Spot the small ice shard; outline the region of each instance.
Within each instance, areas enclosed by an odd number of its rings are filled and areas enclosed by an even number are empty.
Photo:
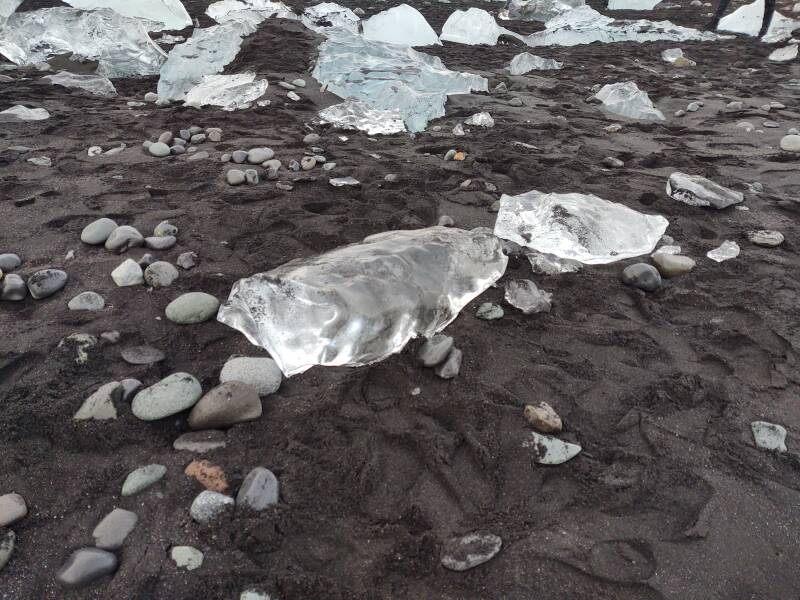
[[[224,67],[234,60],[240,49],[243,38],[253,32],[253,28],[239,22],[234,21],[222,25],[218,25],[203,29],[196,29],[191,37],[185,43],[174,46],[162,68],[157,87],[157,93],[160,100],[184,100],[188,91],[202,82],[204,76],[220,73]]]
[[[607,8],[610,10],[651,10],[662,1],[660,0],[609,0]]]
[[[180,0],[64,0],[64,2],[78,9],[89,10],[108,8],[123,16],[138,19],[143,19],[163,24],[163,26],[149,31],[159,31],[163,29],[172,30],[180,30],[192,24],[192,20]]]
[[[22,105],[16,105],[0,112],[0,122],[33,121],[44,120],[49,118],[50,116],[49,112],[43,108],[28,108]]]
[[[518,20],[545,22],[552,18],[572,9],[585,5],[585,0],[509,0],[503,15],[503,18]]]
[[[502,252],[500,241],[486,229],[466,230],[437,226],[413,231],[391,231],[367,237],[363,242],[342,247],[318,256],[294,260],[266,273],[258,274],[235,283],[227,302],[219,309],[218,320],[240,331],[253,343],[266,349],[287,377],[300,373],[315,365],[359,366],[379,361],[401,350],[410,339],[419,336],[430,338],[451,323],[468,303],[497,281],[504,274],[508,259]]]
[[[552,294],[539,289],[533,281],[529,280],[512,280],[506,283],[504,297],[507,302],[525,314],[533,314],[543,312],[550,312]]]
[[[495,123],[494,120],[488,112],[480,112],[473,115],[466,119],[465,124],[473,126],[477,126],[490,128],[494,126]]]
[[[233,21],[241,23],[249,27],[255,27],[267,19],[273,17],[298,20],[298,16],[293,13],[290,8],[282,2],[273,2],[269,0],[221,0],[210,4],[206,10],[206,14],[216,22],[222,24]]]
[[[320,122],[324,124],[331,124],[342,129],[353,129],[363,131],[370,135],[384,134],[388,135],[405,131],[405,126],[398,109],[379,110],[370,108],[365,102],[354,99],[348,99],[341,103],[333,105],[319,112]]]
[[[647,93],[639,89],[635,82],[628,81],[605,85],[595,94],[595,98],[599,99],[608,112],[624,117],[642,120],[666,120],[662,112],[655,108]]]
[[[16,65],[28,65],[44,62],[56,55],[69,54],[98,62],[97,74],[111,78],[139,75],[152,75],[158,73],[164,60],[165,53],[148,37],[147,30],[158,25],[154,22],[124,17],[109,9],[87,11],[66,7],[56,7],[12,14],[4,26],[0,27],[0,53]]]
[[[768,60],[775,62],[786,62],[794,60],[798,55],[798,44],[792,44],[782,48],[776,49],[769,55]]]
[[[711,206],[717,209],[723,209],[729,206],[740,203],[744,200],[744,195],[740,192],[729,189],[701,176],[689,175],[680,172],[676,172],[669,176],[666,188],[667,194],[672,198],[689,205],[702,207]]]
[[[553,59],[547,59],[527,52],[523,52],[515,56],[510,62],[509,70],[512,75],[521,75],[529,72],[533,70],[554,70],[561,69],[564,64]]]
[[[688,59],[680,48],[672,48],[662,51],[661,56],[663,60],[678,67],[696,66],[695,60]]]
[[[202,82],[190,89],[186,95],[185,104],[198,107],[208,105],[219,106],[226,110],[235,110],[245,108],[264,94],[269,86],[266,79],[255,80],[256,74],[252,72],[240,73],[242,74],[224,75],[204,75]]]
[[[611,202],[590,194],[570,193],[543,193],[536,190],[515,196],[502,195],[494,231],[497,236],[542,253],[555,255],[560,258],[575,260],[585,264],[604,264],[651,253],[668,226],[668,221],[663,216],[642,214],[621,204]]]
[[[779,425],[763,421],[755,421],[751,423],[751,428],[756,446],[762,449],[775,451],[783,453],[787,452],[787,448],[785,444],[785,440],[787,433],[785,428]]]
[[[348,177],[334,178],[329,179],[329,183],[334,187],[356,186],[360,185],[360,181],[350,176],[346,176]]]
[[[442,566],[453,571],[462,572],[478,566],[487,562],[497,555],[502,547],[502,539],[495,534],[474,532],[463,536],[450,539],[443,545],[441,559]]]
[[[502,35],[508,35],[523,40],[524,37],[499,26],[491,14],[481,9],[472,7],[466,10],[457,10],[450,15],[444,25],[440,36],[440,40],[472,45],[488,45],[493,46],[497,44],[498,38]]]
[[[77,88],[85,90],[94,95],[105,97],[113,97],[118,94],[112,82],[107,78],[99,75],[89,74],[82,75],[60,70],[60,72],[42,77],[42,79],[52,84],[72,88]]]
[[[402,4],[377,14],[363,22],[363,35],[366,39],[388,43],[410,46],[442,45],[439,38],[421,13],[416,9],[406,4]]]
[[[486,79],[477,75],[449,71],[439,58],[419,52],[411,48],[367,40],[340,28],[329,31],[326,39],[320,46],[318,59],[312,74],[327,90],[342,98],[353,98],[364,102],[374,109],[383,110],[398,110],[408,130],[414,132],[423,131],[429,120],[445,115],[444,106],[448,95],[488,90],[488,83]]]
[[[535,462],[547,465],[558,465],[568,461],[578,455],[582,449],[579,445],[563,441],[553,436],[540,434],[535,432],[530,432],[531,440],[524,441],[522,445],[526,448],[532,448]]]
[[[308,28],[319,33],[324,33],[331,29],[342,29],[358,34],[360,18],[350,9],[335,3],[329,2],[322,2],[322,3],[309,7],[305,9],[301,18],[302,23]]]
[[[577,272],[581,270],[584,265],[578,261],[560,258],[554,255],[527,250],[525,253],[530,263],[533,272],[537,274],[552,275]]]
[[[741,6],[731,13],[720,20],[717,30],[743,34],[755,37],[760,32],[765,5],[765,0],[756,0],[755,2]],[[790,38],[792,32],[800,27],[800,22],[783,16],[779,13],[775,12],[763,41],[767,43],[773,43]]]
[[[717,248],[706,253],[707,257],[717,262],[722,262],[737,257],[740,252],[740,248],[736,242],[730,240],[726,240]]]

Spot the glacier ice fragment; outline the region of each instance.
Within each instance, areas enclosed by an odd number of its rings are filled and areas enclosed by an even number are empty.
[[[333,105],[319,112],[320,123],[330,124],[343,129],[353,129],[363,131],[370,135],[399,133],[406,130],[399,109],[378,110],[370,108],[368,104],[362,101],[354,99],[348,99],[341,103]]]
[[[610,10],[651,10],[663,0],[609,0],[607,8]]]
[[[477,126],[489,128],[493,127],[495,125],[495,121],[488,112],[481,112],[472,115],[465,120],[465,124],[473,126]]]
[[[689,175],[679,172],[675,172],[669,176],[666,188],[667,194],[674,199],[689,205],[702,207],[711,206],[718,209],[722,209],[741,202],[745,199],[743,194],[720,185],[706,178],[695,175]]]
[[[326,34],[326,32],[332,29],[343,29],[357,34],[359,30],[359,17],[350,9],[335,3],[329,2],[322,2],[322,3],[309,7],[305,9],[301,18],[302,23],[308,28],[319,33]]]
[[[753,37],[757,36],[761,28],[764,11],[765,0],[756,0],[755,2],[742,6],[720,20],[718,30],[748,35]],[[763,41],[767,43],[779,42],[790,38],[793,31],[800,28],[800,22],[786,17],[779,13],[775,12]]]
[[[561,69],[564,64],[553,59],[548,59],[525,52],[515,55],[510,64],[509,70],[512,75],[521,75],[529,72],[533,70],[554,70]]]
[[[65,87],[82,89],[94,95],[105,97],[113,97],[118,94],[112,82],[107,78],[99,75],[91,74],[77,74],[66,71],[60,71],[60,72],[42,77],[42,79],[54,85],[59,85]]]
[[[740,248],[735,241],[725,240],[719,247],[707,252],[707,257],[717,262],[722,262],[737,257],[740,252]]]
[[[269,0],[220,0],[209,5],[206,10],[206,14],[215,21],[220,24],[234,21],[239,22],[249,27],[255,27],[267,19],[273,17],[289,19],[299,19],[284,2],[273,2]]]
[[[50,115],[49,112],[43,108],[28,108],[22,105],[15,105],[8,109],[0,111],[0,122],[34,121],[49,119]]]
[[[264,95],[268,87],[268,81],[264,79],[255,80],[256,74],[251,71],[239,74],[225,75],[205,75],[200,83],[190,89],[186,94],[185,105],[199,107],[208,105],[221,107],[225,110],[236,110],[248,107],[253,102]]]
[[[498,38],[502,35],[507,35],[524,41],[523,36],[499,26],[491,14],[481,9],[472,7],[466,10],[457,10],[450,15],[444,24],[439,38],[443,41],[447,41],[470,45],[488,45],[493,46],[497,44]]]
[[[506,19],[545,22],[554,17],[572,9],[585,5],[585,0],[509,0],[503,15]]]
[[[421,13],[416,9],[406,4],[402,4],[377,14],[363,22],[363,34],[366,39],[407,46],[441,45],[439,38]]]
[[[533,314],[543,312],[550,312],[552,294],[539,289],[533,281],[525,279],[521,280],[514,280],[508,281],[505,285],[505,291],[504,298],[508,303],[521,311],[525,314]]]
[[[67,4],[77,9],[90,10],[108,8],[121,15],[127,17],[146,20],[162,24],[154,29],[150,27],[149,31],[159,31],[164,29],[173,30],[179,30],[191,25],[192,21],[188,13],[180,0],[63,0]]]
[[[767,59],[773,62],[786,62],[794,60],[798,55],[798,44],[790,44],[790,45],[774,50]]]
[[[647,93],[639,89],[635,82],[630,81],[604,85],[595,96],[603,105],[608,112],[624,117],[643,120],[666,120],[662,112],[655,108]]]

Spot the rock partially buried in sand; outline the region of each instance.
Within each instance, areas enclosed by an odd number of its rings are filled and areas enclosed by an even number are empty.
[[[476,317],[480,319],[490,321],[499,319],[504,316],[504,310],[498,305],[491,303],[482,303],[476,311]]]
[[[201,292],[192,292],[181,295],[166,306],[165,313],[167,318],[171,321],[178,324],[195,324],[204,322],[210,319],[216,314],[219,307],[219,301],[213,296],[209,294]]]
[[[454,346],[454,341],[452,337],[440,334],[437,334],[427,340],[420,346],[417,357],[422,366],[427,367],[434,367],[443,363],[447,358],[451,352]]]
[[[171,550],[171,557],[178,568],[182,568],[191,571],[196,569],[202,566],[204,555],[200,550],[190,546],[174,546]]]
[[[202,395],[202,388],[198,380],[190,374],[179,372],[166,377],[157,383],[139,392],[132,401],[132,412],[139,419],[149,421],[161,419],[178,413],[193,406]]]
[[[523,447],[532,448],[535,462],[546,465],[558,465],[568,461],[578,455],[582,449],[579,445],[563,441],[557,438],[547,435],[542,435],[535,432],[531,432],[532,439],[523,442]]]
[[[136,514],[130,511],[120,508],[116,508],[98,523],[92,533],[97,548],[108,550],[115,550],[121,548],[126,538],[133,530],[138,522],[138,518]]]
[[[104,298],[95,292],[87,291],[79,294],[70,300],[68,304],[68,308],[73,311],[99,311],[103,309],[105,305]]]
[[[186,475],[195,479],[206,489],[215,492],[221,493],[226,491],[229,486],[225,472],[220,466],[213,464],[207,460],[194,460],[183,470]]]
[[[148,266],[144,272],[144,279],[147,284],[154,288],[166,287],[172,284],[179,276],[178,270],[170,263],[163,261],[156,261]],[[166,238],[157,238],[160,239],[168,239]]]
[[[82,231],[80,237],[81,241],[90,245],[95,245],[104,244],[113,231],[119,226],[113,219],[103,217],[87,225]]]
[[[5,274],[0,284],[0,299],[7,301],[19,301],[24,300],[28,292],[27,287],[23,279],[18,274]]]
[[[270,470],[263,467],[256,467],[249,472],[240,488],[236,498],[236,505],[240,508],[247,508],[254,511],[260,511],[278,503],[279,499],[279,483],[276,477]]]
[[[138,230],[131,226],[124,225],[113,229],[105,242],[104,247],[108,250],[115,253],[120,254],[134,247],[141,247],[144,243],[144,238]]]
[[[28,511],[26,503],[23,497],[16,493],[8,493],[0,497],[0,527],[6,527],[18,521],[27,515]]]
[[[148,346],[134,346],[122,349],[120,355],[126,363],[136,365],[153,364],[165,360],[165,355],[161,350]]]
[[[188,424],[194,430],[223,428],[259,418],[262,413],[262,405],[259,396],[251,386],[238,381],[229,381],[218,386],[207,393],[195,404],[188,418]]]
[[[785,440],[787,433],[785,428],[779,425],[763,421],[755,421],[751,423],[751,428],[756,446],[762,449],[776,451],[782,453],[788,452],[785,444]]]
[[[121,493],[122,497],[134,495],[144,490],[157,482],[165,476],[167,470],[165,466],[158,464],[151,464],[139,468],[129,473],[124,482],[122,488]]]
[[[144,282],[142,267],[135,261],[129,258],[114,269],[111,273],[111,278],[118,287],[128,287],[140,285]]]
[[[102,386],[85,400],[73,417],[76,420],[108,420],[117,418],[117,411],[115,403],[121,401],[122,389],[121,383],[116,382],[111,382]]]
[[[748,240],[752,243],[764,247],[776,247],[782,244],[785,240],[784,236],[781,232],[773,230],[759,230],[747,232]]]
[[[440,563],[447,569],[460,572],[471,569],[487,562],[497,555],[502,546],[502,540],[499,536],[489,533],[479,533],[475,532],[461,537],[454,537],[444,544]]]
[[[638,263],[628,266],[623,270],[622,277],[622,281],[626,284],[643,290],[647,292],[653,292],[657,290],[662,286],[661,277],[658,270],[651,265],[644,263]]]
[[[434,371],[437,376],[443,379],[451,379],[456,377],[460,371],[463,358],[463,354],[461,350],[454,347],[448,355],[445,361],[439,365],[435,367]]]
[[[110,552],[96,548],[82,548],[72,553],[65,563],[59,570],[55,579],[65,588],[75,589],[83,587],[115,571],[118,563],[116,556]]]
[[[234,506],[234,499],[221,493],[205,490],[198,495],[194,500],[190,508],[191,517],[198,523],[208,523],[216,519]]]
[[[560,417],[548,403],[541,402],[537,405],[527,405],[524,409],[524,415],[531,425],[538,431],[545,433],[558,433],[562,431],[562,422]]]
[[[14,550],[16,537],[14,532],[9,530],[4,535],[0,536],[0,573],[9,561]]]
[[[231,381],[239,381],[252,387],[261,398],[271,394],[278,390],[282,381],[282,373],[277,365],[270,357],[235,357],[228,360],[223,367],[220,376],[220,383],[225,383]]]
[[[789,134],[783,137],[780,142],[780,148],[785,151],[790,152],[796,153],[800,153],[800,135]]]
[[[662,277],[669,278],[681,275],[689,272],[694,268],[696,264],[694,260],[688,257],[664,253],[657,253],[650,257]]]
[[[173,449],[180,451],[187,451],[202,454],[217,449],[226,447],[227,444],[224,432],[216,430],[190,432],[180,435],[173,443]]]
[[[27,282],[28,289],[32,297],[37,300],[46,298],[61,290],[66,284],[69,278],[66,272],[56,269],[46,269],[37,272],[30,276]]]

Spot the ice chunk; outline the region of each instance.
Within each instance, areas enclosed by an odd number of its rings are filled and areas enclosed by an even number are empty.
[[[359,366],[379,361],[402,350],[409,340],[418,336],[430,337],[442,330],[457,317],[460,310],[503,275],[508,259],[502,252],[500,241],[485,229],[469,231],[438,226],[411,231],[391,231],[367,237],[363,242],[346,246],[318,256],[294,260],[271,271],[240,280],[235,284],[227,301],[219,310],[218,320],[240,331],[253,343],[266,349],[287,377],[300,373],[315,365]]]
[[[11,16],[21,4],[23,0],[0,0],[0,27],[3,24],[4,20]]]
[[[188,91],[202,81],[204,76],[220,73],[238,54],[244,37],[255,30],[247,24],[234,21],[222,25],[218,25],[203,29],[196,29],[191,37],[185,43],[174,46],[161,70],[161,75],[158,82],[157,91],[159,99],[174,100],[184,100]]]
[[[64,0],[65,3],[79,9],[90,10],[108,8],[123,16],[138,19],[143,19],[161,24],[162,25],[149,31],[159,31],[163,29],[179,30],[191,25],[192,21],[189,15],[180,0]]]
[[[324,34],[331,29],[343,29],[357,34],[359,30],[359,17],[350,9],[335,3],[329,2],[324,2],[314,6],[306,8],[301,18],[302,23],[311,30]]]
[[[713,41],[726,38],[712,32],[702,31],[675,25],[668,21],[628,20],[618,20],[605,16],[588,6],[581,6],[555,17],[547,22],[545,30],[527,36],[524,40],[529,46],[570,46],[593,43],[598,41],[604,43],[633,41],[642,42],[665,40],[674,41]]]
[[[56,85],[60,85],[66,87],[83,89],[94,95],[105,97],[112,97],[118,94],[112,82],[108,79],[99,75],[89,74],[84,75],[76,74],[66,71],[60,71],[58,73],[42,77],[42,79]]]
[[[696,66],[696,62],[686,57],[681,48],[673,48],[662,51],[661,56],[663,60],[678,67]]]
[[[662,1],[660,0],[609,0],[607,8],[610,10],[651,10]]]
[[[219,106],[228,111],[245,108],[264,94],[268,87],[268,81],[264,79],[255,80],[256,74],[252,72],[240,73],[242,74],[224,75],[204,75],[202,82],[190,89],[186,95],[185,104],[197,107],[208,105]]]
[[[33,121],[44,120],[49,118],[50,116],[49,112],[43,108],[28,108],[22,105],[16,105],[0,112],[0,122]]]
[[[603,264],[651,253],[668,226],[668,220],[661,216],[642,214],[623,205],[611,202],[590,194],[570,193],[543,193],[534,190],[517,196],[503,195],[494,230],[497,236],[545,254],[551,254],[561,258],[575,260],[585,264]]]
[[[783,453],[787,452],[785,441],[787,435],[787,431],[783,426],[763,421],[755,421],[751,423],[751,428],[756,445],[760,448],[768,450],[772,450]]]
[[[639,89],[635,82],[630,81],[604,85],[594,96],[601,101],[608,112],[624,117],[642,120],[665,120],[663,113],[655,108],[647,93]]]
[[[515,56],[511,61],[509,70],[512,75],[521,75],[529,72],[533,70],[554,70],[561,69],[564,64],[553,59],[548,59],[525,52]]]
[[[725,240],[719,247],[707,252],[707,257],[717,262],[722,262],[737,257],[740,252],[740,248],[735,241]]]
[[[523,442],[522,446],[526,448],[532,448],[535,462],[547,465],[558,465],[570,460],[579,454],[582,449],[580,445],[563,441],[553,436],[539,434],[535,432],[531,432],[531,439]]]
[[[712,206],[718,209],[722,209],[742,202],[745,196],[741,193],[724,187],[706,178],[695,175],[689,175],[679,172],[674,172],[669,178],[666,188],[667,194],[674,199],[692,206]]]
[[[492,15],[481,9],[472,7],[466,10],[458,10],[452,13],[443,26],[440,40],[472,45],[496,45],[499,37],[504,34],[523,40],[522,36],[499,26]]]
[[[0,53],[16,64],[25,65],[43,62],[56,55],[71,54],[91,60],[99,60],[97,74],[111,78],[138,75],[152,75],[159,72],[165,55],[148,36],[147,29],[158,24],[152,22],[125,17],[109,9],[102,9],[89,12],[67,7],[59,7],[12,14],[4,26],[0,28]]]
[[[494,120],[488,112],[480,112],[473,115],[466,119],[465,124],[475,126],[485,127],[489,128],[494,126],[495,122]]]
[[[794,60],[798,55],[798,44],[792,44],[782,48],[776,49],[769,55],[768,60],[775,62],[786,62]]]
[[[730,14],[721,19],[718,26],[718,30],[744,34],[751,36],[757,36],[761,28],[764,11],[765,0],[756,0],[755,2],[740,7]],[[791,33],[800,27],[800,22],[786,17],[777,12],[775,12],[763,41],[773,43],[785,40],[791,37]]]
[[[372,109],[365,102],[354,99],[349,99],[344,102],[333,105],[319,112],[320,122],[324,124],[331,124],[342,129],[354,129],[363,131],[370,135],[383,134],[392,134],[402,132],[406,130],[399,110],[395,108],[384,110]]]
[[[292,19],[298,19],[291,9],[282,2],[273,2],[269,0],[220,0],[209,5],[205,12],[209,17],[221,24],[232,21],[238,21],[250,27],[255,27],[267,19],[273,17]]]
[[[579,262],[574,260],[560,258],[551,254],[546,254],[528,250],[525,253],[530,263],[533,272],[537,274],[552,275],[577,272],[581,270],[583,265]]]
[[[363,101],[373,109],[384,110],[398,110],[408,130],[414,132],[423,130],[429,120],[444,115],[444,106],[448,95],[488,90],[488,81],[477,75],[449,71],[439,58],[419,52],[411,48],[368,40],[339,28],[328,32],[328,37],[320,46],[318,58],[312,76],[331,92],[342,98],[353,98]]]
[[[508,19],[544,22],[554,17],[572,9],[585,5],[585,0],[509,0],[506,8],[502,16]]]
[[[360,186],[360,181],[351,176],[336,178],[329,178],[329,184],[335,187]]]
[[[366,39],[408,46],[442,45],[439,38],[420,12],[407,4],[403,4],[377,14],[363,22],[363,34]]]
[[[525,314],[533,314],[541,312],[550,312],[552,294],[539,289],[533,281],[529,280],[513,280],[506,283],[504,298],[508,303],[521,311]]]

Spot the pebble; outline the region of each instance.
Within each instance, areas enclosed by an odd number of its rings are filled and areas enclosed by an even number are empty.
[[[260,164],[273,158],[275,154],[271,148],[265,147],[261,147],[257,148],[253,148],[246,153],[246,161],[255,165]],[[234,159],[236,162],[240,162]]]
[[[329,179],[329,184],[334,187],[355,186],[360,185],[360,181],[350,176],[346,176],[348,177],[334,178]]]
[[[223,428],[259,418],[262,413],[262,405],[258,394],[253,387],[238,381],[228,381],[212,389],[201,398],[193,408],[188,418],[188,424],[194,430],[206,429]]]
[[[15,269],[21,265],[21,259],[17,254],[9,253],[4,254],[0,254],[0,270],[4,272],[8,272]]]
[[[28,512],[27,505],[23,497],[16,493],[10,493],[0,496],[0,528],[9,526],[18,521],[26,516]]]
[[[670,278],[688,273],[697,265],[693,259],[684,256],[659,252],[653,255],[651,258],[661,276],[666,278]]]
[[[279,171],[282,166],[281,161],[277,159],[272,159],[265,161],[261,164],[262,168],[263,168],[269,171]]]
[[[435,368],[435,374],[443,379],[451,379],[457,376],[460,370],[463,357],[462,351],[457,348],[453,348],[444,362]]]
[[[459,572],[471,569],[487,562],[497,555],[502,546],[502,541],[499,536],[489,533],[479,533],[475,532],[461,537],[456,537],[449,540],[442,546],[441,565],[450,570]]]
[[[240,164],[246,162],[248,159],[248,152],[241,150],[237,150],[232,153],[231,157],[234,163],[238,163]]]
[[[324,171],[329,171],[333,170],[336,166],[337,163],[333,162],[326,162],[322,167]]]
[[[169,155],[171,151],[170,147],[166,143],[160,142],[156,142],[151,144],[147,149],[150,154],[156,157],[165,157]]]
[[[87,244],[94,245],[104,244],[111,234],[118,226],[116,222],[109,218],[103,217],[92,222],[83,229],[80,236],[81,241]]]
[[[622,273],[622,281],[626,284],[643,290],[647,292],[653,292],[657,290],[661,287],[661,277],[658,270],[651,265],[644,263],[636,263],[625,268]],[[675,256],[673,255],[659,254],[655,256]]]
[[[273,359],[266,357],[234,357],[227,360],[221,371],[219,379],[221,384],[231,381],[242,382],[253,388],[259,396],[263,397],[275,393],[280,387],[282,380],[282,372]]]
[[[0,537],[0,573],[9,561],[14,549],[16,537],[13,531],[9,530]]]
[[[224,433],[216,430],[189,432],[178,437],[173,443],[173,448],[179,451],[183,450],[202,454],[216,449],[225,448],[227,444]]]
[[[181,146],[186,147],[187,143],[188,142],[184,139],[179,137],[172,140],[173,146]]]
[[[200,151],[188,157],[190,158],[187,159],[190,161],[202,160],[207,159],[211,156],[208,152],[204,151]]]
[[[73,415],[73,420],[108,420],[117,418],[117,411],[115,403],[121,400],[122,388],[120,383],[113,381],[102,386],[85,400],[77,412]]]
[[[206,134],[202,133],[198,133],[193,135],[192,135],[189,141],[193,144],[199,144],[205,142],[207,138]]]
[[[192,133],[187,129],[182,129],[179,131],[179,135],[183,140],[188,141],[191,137]]]
[[[556,433],[561,432],[563,427],[561,419],[552,407],[547,402],[541,402],[537,405],[526,405],[524,409],[524,415],[531,425],[538,431],[544,433]]]
[[[312,156],[306,156],[301,159],[300,164],[302,170],[307,171],[313,169],[316,165],[316,159]]]
[[[281,87],[288,90],[292,90],[296,89],[294,85],[290,83],[283,81],[279,81],[278,84]]]
[[[186,150],[185,146],[176,144],[170,148],[170,153],[175,156],[180,155],[186,152]]]
[[[190,572],[202,566],[204,555],[200,550],[190,546],[174,546],[171,550],[171,558],[175,563],[178,568],[183,568]]]
[[[291,83],[295,86],[297,87],[304,88],[306,85],[306,81],[300,78],[296,78],[298,79],[294,79]]]
[[[444,156],[444,161],[449,161],[453,160],[457,152],[455,149],[449,149]]]
[[[85,310],[86,311],[98,311],[103,309],[105,305],[105,302],[102,296],[92,291],[87,291],[79,294],[71,299],[68,304],[68,309],[75,311]]]
[[[172,284],[179,276],[178,270],[170,263],[163,261],[157,261],[148,266],[144,272],[144,279],[147,284],[154,288],[166,287]]]
[[[165,476],[167,470],[165,466],[158,464],[151,464],[138,468],[128,474],[123,484],[121,494],[124,497],[134,495],[144,490],[157,482]]]
[[[746,132],[752,132],[755,128],[752,124],[752,123],[745,121],[744,121],[736,123],[736,127],[745,131]]]
[[[300,96],[293,91],[289,91],[286,96],[293,101],[298,101],[301,99]]]
[[[788,135],[800,135],[800,130],[799,130],[796,128],[790,128],[787,132]]]
[[[725,106],[730,110],[742,110],[744,107],[743,103],[740,101],[731,101]]]
[[[602,161],[603,165],[609,168],[620,168],[624,167],[624,162],[621,160],[614,157],[605,157]]]
[[[303,143],[307,145],[311,145],[315,144],[319,142],[321,138],[319,134],[313,133],[308,133],[303,139]]]
[[[254,511],[260,511],[278,503],[279,499],[279,483],[275,475],[269,470],[263,467],[256,467],[250,471],[244,480],[240,488],[236,497],[236,503],[237,507],[250,509]]]
[[[219,307],[219,302],[215,297],[203,292],[190,292],[180,296],[168,304],[165,310],[166,315],[169,320],[178,324],[194,324],[201,323],[210,319],[216,314]]]
[[[254,185],[259,183],[259,175],[256,169],[248,169],[244,171],[245,179],[248,184]]]
[[[216,143],[222,141],[222,130],[218,128],[207,128],[206,132],[209,141]]]
[[[135,395],[142,386],[142,382],[134,378],[126,378],[119,383],[122,387],[122,393],[121,400],[124,402],[130,402]]]
[[[188,270],[196,266],[196,261],[198,260],[198,256],[195,252],[186,252],[179,255],[176,261],[177,265],[183,269]]]
[[[200,398],[202,394],[202,388],[198,380],[190,374],[179,372],[168,376],[157,383],[140,391],[134,398],[132,402],[132,413],[141,420],[150,421],[161,419],[178,413],[193,406]]]
[[[476,311],[476,317],[480,319],[489,321],[499,319],[504,316],[504,311],[501,306],[496,304],[487,302],[480,305]]]
[[[144,241],[145,246],[149,249],[156,250],[166,250],[172,248],[176,244],[177,240],[175,237],[170,235],[171,236],[153,236],[145,238]]]
[[[239,185],[245,182],[246,180],[245,172],[241,170],[237,169],[231,169],[226,172],[226,179],[228,184],[234,186]]]
[[[417,356],[418,361],[425,367],[434,367],[443,363],[454,348],[454,341],[452,337],[440,334],[436,334],[421,345],[418,351]]]
[[[773,230],[759,230],[755,231],[748,231],[747,236],[749,241],[757,245],[765,247],[776,247],[782,244],[785,240],[784,236],[781,232]]]
[[[160,362],[165,359],[165,353],[158,349],[148,346],[133,346],[122,349],[120,354],[124,361],[133,365],[148,365]]]
[[[692,102],[687,106],[686,111],[689,112],[696,112],[700,109],[700,105],[696,102]]]
[[[514,107],[521,107],[524,105],[523,100],[519,97],[514,96],[516,97],[513,97],[509,100],[508,105]]]
[[[124,287],[140,285],[144,282],[143,273],[141,267],[135,260],[128,258],[111,272],[111,276],[113,280],[118,287]]]
[[[151,264],[156,261],[155,257],[150,253],[146,253],[140,257],[140,258],[137,262],[143,269]]]
[[[290,183],[286,182],[279,182],[277,183],[276,184],[276,188],[281,190],[284,191],[292,191],[294,186]]]
[[[270,595],[260,590],[252,588],[248,588],[241,593],[238,600],[275,600],[277,599],[272,599]],[[357,14],[360,9],[363,15],[364,11],[357,7],[353,12]]]
[[[131,226],[123,225],[112,230],[105,242],[105,248],[110,251],[114,252],[118,254],[122,253],[133,247],[141,247],[144,243],[144,239],[142,235],[138,230]]]
[[[795,152],[800,153],[800,135],[792,134],[783,137],[780,141],[780,148],[785,151],[790,152]]]
[[[531,440],[527,440],[523,443],[523,447],[532,448],[534,456],[534,461],[540,464],[551,465],[557,465],[566,462],[579,454],[582,449],[579,445],[563,441],[557,438],[547,435],[543,435],[535,432],[531,432]]]
[[[157,142],[169,145],[172,141],[174,137],[172,131],[165,131],[158,136]]]
[[[161,108],[170,106],[171,102],[167,99],[159,99],[155,101],[156,106],[161,107]]]
[[[29,277],[27,283],[28,289],[32,297],[37,300],[46,298],[61,290],[66,284],[69,278],[66,272],[56,269],[47,269],[38,271]]]
[[[116,507],[114,510],[101,520],[92,532],[96,547],[105,550],[115,550],[121,548],[126,538],[133,530],[138,522],[138,518],[136,514],[130,511]]]
[[[74,589],[86,586],[96,580],[114,572],[118,564],[116,556],[112,553],[101,549],[88,547],[74,551],[57,573],[56,579],[62,586]]]
[[[158,96],[156,93],[152,92],[147,92],[144,96],[144,98],[143,98],[146,102],[150,102],[154,103],[158,100]]]
[[[48,157],[43,156],[39,157],[28,158],[26,162],[39,166],[48,167],[52,166],[52,160]]]
[[[751,428],[756,446],[762,449],[776,451],[782,453],[788,452],[785,444],[785,440],[787,433],[785,428],[779,425],[763,421],[755,421],[751,423]]]
[[[437,226],[450,227],[454,227],[455,223],[454,219],[448,215],[443,215],[439,217],[437,222]]]
[[[291,160],[288,166],[288,168],[292,171],[299,171],[300,169],[300,163],[296,160]]]
[[[677,117],[681,117],[685,116],[686,112],[686,111],[682,109],[678,109],[680,110],[675,111],[674,116]]]
[[[780,126],[781,125],[777,122],[773,121],[765,121],[761,124],[766,128],[779,128]]]
[[[192,136],[202,132],[204,130],[199,126],[193,125],[188,128],[188,132],[190,136]]]
[[[186,475],[195,479],[206,489],[215,492],[221,493],[227,490],[229,486],[226,475],[222,468],[206,460],[194,460],[183,470]]]
[[[205,490],[194,499],[190,508],[190,515],[197,523],[208,523],[216,519],[228,510],[233,508],[234,504],[234,499],[221,493]]]

